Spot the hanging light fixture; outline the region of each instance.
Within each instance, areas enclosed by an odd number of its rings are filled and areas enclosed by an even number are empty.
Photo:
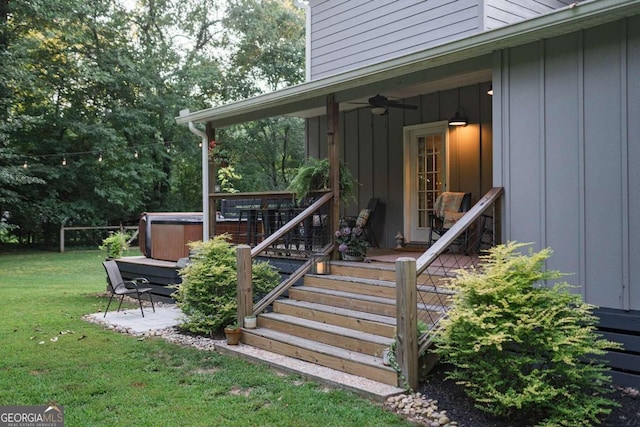
[[[374,115],[383,115],[385,114],[387,110],[385,106],[372,106],[370,109],[371,113]]]
[[[465,114],[463,107],[459,105],[456,111],[454,116],[449,119],[449,126],[466,126],[468,123],[468,119]]]

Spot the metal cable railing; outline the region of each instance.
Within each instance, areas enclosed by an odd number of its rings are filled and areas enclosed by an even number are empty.
[[[441,319],[445,317],[450,305],[451,298],[454,292],[447,286],[450,280],[456,276],[459,270],[479,268],[479,255],[482,251],[494,246],[499,239],[499,201],[503,191],[503,187],[495,187],[490,190],[422,255],[416,260],[418,317],[419,329],[422,333],[418,342],[419,354],[423,353],[430,344],[433,333]]]

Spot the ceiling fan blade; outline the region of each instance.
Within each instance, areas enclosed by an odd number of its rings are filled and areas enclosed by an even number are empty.
[[[418,108],[417,106],[413,105],[397,103],[393,102],[390,102],[386,105],[389,107],[405,109],[410,109],[414,110]]]

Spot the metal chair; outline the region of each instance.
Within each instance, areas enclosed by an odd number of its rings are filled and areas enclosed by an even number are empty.
[[[122,278],[120,271],[116,262],[112,260],[102,262],[107,274],[107,290],[112,293],[110,298],[103,317],[105,317],[113,298],[118,294],[120,297],[120,302],[117,311],[120,310],[124,296],[128,295],[131,296],[135,295],[137,297],[142,315],[144,318],[144,313],[141,300],[141,294],[148,293],[153,310],[155,313],[155,308],[150,291],[153,289],[150,287],[140,287],[139,284],[149,284],[148,280],[145,278],[134,278],[133,280],[125,281]]]
[[[471,193],[449,192],[444,192],[439,195],[434,204],[434,210],[429,216],[430,229],[429,232],[429,246],[433,245],[433,235],[434,233],[441,237],[459,218],[462,214],[470,209],[471,205]],[[467,241],[467,231],[463,237],[465,250]]]
[[[373,216],[379,203],[379,198],[370,198],[366,208],[362,209],[357,217],[352,216],[348,216],[342,219],[351,227],[356,226],[361,227],[367,240],[372,247],[380,247],[372,227],[372,222]]]

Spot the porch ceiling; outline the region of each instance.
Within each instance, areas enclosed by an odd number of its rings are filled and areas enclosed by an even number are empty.
[[[191,113],[186,109],[176,120],[178,124],[211,122],[215,128],[280,115],[311,117],[324,114],[328,95],[333,94],[342,109],[363,107],[352,102],[366,102],[367,98],[378,93],[400,98],[491,80],[492,52],[502,49],[524,44],[602,24],[640,13],[640,0],[595,0],[581,3],[539,17],[489,31],[387,61],[236,102]]]

